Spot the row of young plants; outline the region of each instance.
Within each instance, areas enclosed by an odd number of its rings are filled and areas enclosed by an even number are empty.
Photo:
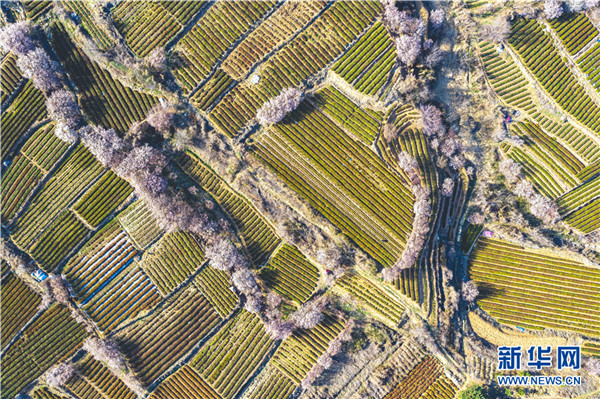
[[[536,20],[528,20],[520,19],[512,24],[511,31],[508,41],[543,87],[549,93],[559,106],[592,131],[600,135],[600,108],[589,96],[566,65],[566,60],[562,59],[553,45],[551,37],[543,31],[541,25]]]
[[[145,249],[160,237],[163,231],[160,227],[148,208],[142,200],[137,200],[117,216],[117,218],[123,228],[136,245],[141,249]]]
[[[600,65],[600,43],[598,43],[595,45],[577,60],[579,66],[582,71],[586,76],[588,80],[596,90],[596,91],[600,92],[600,67],[597,65]]]
[[[588,342],[584,342],[581,349],[582,354],[589,356],[597,357],[600,358],[600,344],[596,343]]]
[[[137,56],[144,57],[156,48],[164,46],[200,9],[206,5],[206,1],[178,2],[166,2],[141,1],[137,2],[121,2],[112,10],[111,15],[116,27],[125,39],[128,45]]]
[[[242,310],[208,342],[202,348],[191,364],[203,377],[223,398],[230,399],[234,397],[262,362],[274,342],[269,336],[260,318],[254,314]]]
[[[27,81],[8,109],[2,111],[1,121],[2,131],[1,151],[4,158],[13,148],[17,142],[26,132],[30,128],[37,122],[41,121],[46,118],[47,114],[44,99],[42,92],[35,88],[31,81]]]
[[[113,172],[109,170],[84,194],[80,197],[73,207],[73,211],[90,226],[94,228],[98,226],[102,220],[103,220],[123,203],[124,200],[132,194],[133,189],[128,182],[120,178]]]
[[[296,302],[300,304],[304,303],[312,294],[316,288],[317,282],[319,278],[319,270],[299,251],[297,247],[284,243],[277,251],[266,266],[261,269],[260,273],[260,277],[269,287],[288,299]]]
[[[122,351],[127,357],[142,384],[148,386],[160,376],[203,338],[221,319],[204,296],[193,287],[189,287],[164,303],[150,315],[123,330],[118,332],[116,338]]]
[[[16,65],[16,57],[11,53],[10,53],[4,57],[0,66],[0,96],[1,98],[0,103],[3,103],[17,88],[21,84],[23,77]]]
[[[142,267],[147,274],[151,277],[163,296],[167,295],[175,288],[183,282],[196,270],[200,267],[205,260],[203,250],[198,242],[191,233],[176,231],[177,232],[168,233],[145,254],[142,260]]]
[[[541,126],[544,131],[562,140],[571,150],[586,162],[590,163],[600,160],[600,147],[592,139],[569,123],[558,122],[541,113],[533,99],[528,82],[513,60],[507,55],[501,55],[493,44],[483,41],[480,45],[480,53],[488,79],[495,91],[507,104],[529,114],[535,123]]]
[[[79,348],[87,335],[84,325],[76,323],[71,317],[68,309],[61,305],[54,305],[43,312],[41,316],[28,326],[23,333],[3,355],[2,386],[2,397],[12,398],[28,384],[40,376],[53,365],[58,363],[71,356]]]
[[[313,99],[314,104],[343,126],[346,129],[357,137],[362,139],[365,143],[369,144],[374,141],[379,131],[382,114],[374,111],[366,111],[360,108],[333,86],[329,86],[316,93]]]
[[[593,39],[598,36],[599,32],[587,17],[585,13],[564,13],[558,18],[549,21],[550,24],[560,38],[568,52],[572,55],[575,55]]]
[[[395,62],[395,47],[385,28],[381,22],[377,22],[368,30],[334,66],[332,70],[363,93],[370,95],[375,94],[383,85],[389,73]]]
[[[233,79],[221,69],[217,69],[213,76],[196,92],[190,97],[190,101],[197,107],[202,110],[205,110],[211,106],[219,96],[223,94],[231,85],[233,83]]]
[[[384,397],[384,399],[420,398],[425,397],[424,395],[437,381],[442,374],[442,365],[432,356],[427,356],[412,369],[405,378]]]
[[[60,159],[69,147],[69,144],[61,140],[54,134],[55,124],[51,123],[42,126],[36,130],[21,148],[20,152],[37,166],[46,174]]]
[[[350,1],[346,2],[337,2],[327,9],[317,20],[281,49],[262,65],[259,83],[253,85],[239,84],[225,96],[210,113],[209,121],[227,135],[232,138],[246,123],[254,118],[258,109],[269,99],[277,95],[285,88],[295,86],[324,67],[342,52],[372,21],[381,10],[380,3],[372,1]]]
[[[565,217],[565,222],[586,234],[588,234],[600,228],[600,198],[597,198]]]
[[[275,233],[273,229],[252,204],[235,191],[195,155],[188,151],[177,159],[178,164],[195,182],[213,196],[218,203],[234,222],[249,254],[252,263],[256,266],[262,264],[279,243],[280,239]]]
[[[18,277],[14,273],[10,273],[2,278],[2,284],[0,287],[0,309],[2,316],[2,322],[0,325],[0,334],[2,338],[2,350],[4,350],[8,344],[17,333],[36,313],[41,302],[41,298]]]
[[[154,399],[170,399],[175,398],[198,399],[221,399],[218,393],[216,393],[210,385],[206,383],[198,373],[193,368],[186,364],[175,373],[162,382],[152,393],[149,398]]]
[[[203,294],[222,318],[226,318],[238,304],[239,300],[237,296],[231,289],[231,284],[229,281],[229,277],[226,272],[210,267],[205,267],[198,275],[194,282],[196,286]]]
[[[538,253],[504,241],[481,238],[472,254],[469,264],[469,274],[478,286],[481,294],[477,304],[501,322],[532,328],[549,328],[564,329],[588,335],[597,336],[600,329],[600,308],[596,299],[600,292],[600,272],[577,261]]]
[[[66,383],[65,386],[79,397],[105,397],[125,399],[133,399],[137,398],[136,394],[132,391],[102,363],[88,354],[76,363],[75,368],[76,372],[72,376]]]
[[[24,1],[22,2],[27,18],[32,20],[36,20],[41,17],[50,10],[53,6],[53,2],[45,0],[31,0],[29,1]]]
[[[292,335],[283,341],[271,359],[275,367],[296,384],[300,384],[315,364],[320,356],[324,354],[328,348],[329,342],[335,339],[344,328],[344,324],[333,316],[325,314],[323,320],[313,328],[308,330],[302,329],[295,330]]]
[[[175,49],[182,59],[182,66],[174,68],[173,73],[184,88],[192,89],[203,79],[208,75],[214,65],[225,52],[260,19],[271,10],[275,3],[271,1],[263,1],[259,2],[219,2],[211,6],[196,25],[179,41]]]
[[[522,149],[503,142],[500,147],[506,156],[521,165],[523,172],[526,177],[534,186],[538,192],[551,199],[555,199],[572,187],[564,187],[559,180],[548,171],[552,169],[548,164],[538,159],[534,158]]]
[[[10,221],[17,211],[25,202],[44,175],[42,171],[23,155],[17,155],[13,160],[10,167],[3,177],[1,183],[1,197],[2,219],[6,221]]]
[[[113,79],[109,72],[90,60],[72,41],[62,25],[55,23],[51,26],[53,45],[65,70],[75,85],[80,98],[81,107],[94,124],[108,128],[113,128],[119,132],[125,133],[133,122],[145,119],[148,110],[159,101],[156,97],[130,89],[122,84],[117,80]]]
[[[585,183],[556,199],[559,206],[559,212],[564,215],[584,205],[588,202],[599,196],[600,196],[600,177],[596,177],[596,178]]]
[[[231,52],[222,65],[223,70],[238,81],[261,60],[269,53],[281,45],[318,14],[326,5],[326,1],[310,1],[308,2],[286,2],[275,11],[257,28],[253,31]]]
[[[100,50],[105,51],[111,47],[111,40],[102,27],[100,27],[95,23],[94,18],[87,2],[83,1],[63,1],[62,3],[66,10],[70,11],[76,14],[78,18],[81,22],[81,26],[87,31],[98,46]]]
[[[253,388],[250,393],[245,396],[249,399],[287,399],[298,386],[275,367],[269,364],[261,373],[262,374],[258,377],[259,381]]]
[[[391,297],[369,280],[357,274],[349,273],[337,280],[336,284],[373,310],[382,317],[389,320],[395,325],[399,323],[401,318],[404,313],[404,307],[395,299]]]

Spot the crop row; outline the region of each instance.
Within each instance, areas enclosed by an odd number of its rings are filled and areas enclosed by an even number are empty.
[[[556,177],[550,173],[551,167],[541,160],[534,157],[523,149],[511,145],[504,142],[501,147],[506,156],[518,163],[522,166],[523,173],[539,192],[551,199],[557,198],[571,187],[564,187]]]
[[[174,288],[178,286],[184,281],[196,270],[201,266],[204,261],[204,255],[201,246],[191,233],[178,231],[176,232],[168,233],[145,254],[142,260],[142,267],[152,279],[160,291],[164,296],[170,293]]]
[[[286,338],[278,348],[272,359],[273,363],[282,373],[296,384],[300,384],[301,382],[316,363],[318,358],[325,353],[330,343],[344,328],[343,323],[329,315],[325,315],[324,319],[315,327],[307,330],[303,329],[295,330],[290,337]]]
[[[275,233],[273,229],[250,202],[235,191],[196,156],[189,152],[180,157],[177,162],[186,173],[198,184],[212,195],[234,222],[239,232],[254,265],[258,266],[265,260],[278,244],[280,240]]]
[[[117,340],[123,353],[128,357],[129,361],[142,383],[147,386],[156,379],[182,357],[197,343],[219,322],[220,318],[206,299],[195,288],[191,287],[179,293],[160,309],[124,330],[118,332]]]
[[[17,222],[17,230],[13,237],[18,244],[25,248],[29,248],[41,231],[45,230],[48,225],[74,202],[87,188],[93,182],[104,172],[104,168],[83,145],[79,144],[45,185],[42,190],[38,192],[25,212]]]
[[[75,393],[78,397],[93,398],[100,398],[104,397],[124,399],[136,399],[135,393],[131,390],[101,362],[96,360],[89,354],[76,363],[76,372],[67,382],[65,386]]]
[[[600,43],[598,43],[595,45],[582,56],[578,60],[578,64],[582,71],[586,76],[588,80],[599,93],[600,91]]]
[[[260,318],[254,314],[242,310],[208,342],[203,346],[191,364],[203,377],[223,398],[230,399],[234,397],[239,390],[252,375],[256,369],[260,365],[273,343],[266,331]]]
[[[194,369],[186,364],[175,373],[162,382],[152,393],[149,397],[151,399],[170,399],[174,398],[189,399],[222,399],[202,378]]]
[[[549,21],[550,25],[556,32],[560,38],[568,52],[572,55],[575,55],[593,39],[598,35],[598,31],[584,13],[563,13],[559,18]]]
[[[270,365],[269,365],[260,373],[262,374],[258,377],[259,381],[248,395],[244,395],[249,399],[285,399],[289,397],[292,392],[296,389],[297,385],[288,378],[276,368]]]
[[[575,211],[566,217],[565,218],[565,222],[586,234],[590,233],[600,228],[600,198],[597,198],[581,208]]]
[[[41,169],[47,173],[58,161],[69,147],[69,144],[59,139],[54,133],[55,125],[53,123],[42,126],[34,132],[21,149],[21,153],[37,165]]]
[[[153,1],[137,1],[133,2],[120,2],[111,13],[116,27],[124,37],[133,52],[140,57],[144,57],[156,48],[162,47],[207,3],[203,1],[175,2]]]
[[[52,25],[53,43],[62,64],[77,88],[80,99],[80,103],[83,109],[93,122],[106,128],[113,128],[122,133],[126,132],[133,122],[145,119],[147,112],[157,101],[156,97],[136,91],[124,86],[117,80],[113,79],[110,73],[92,61],[72,42],[67,33],[61,25],[56,23]]]
[[[210,107],[217,98],[226,91],[233,82],[230,76],[221,69],[217,69],[214,75],[195,93],[190,98],[191,102],[200,109],[205,110]]]
[[[84,325],[76,322],[71,317],[68,309],[61,305],[54,305],[44,311],[42,315],[26,328],[19,338],[3,355],[2,386],[2,397],[11,398],[33,380],[40,376],[53,365],[67,358],[75,352],[80,346],[87,334]]]
[[[64,257],[68,255],[81,241],[85,239],[89,231],[87,227],[69,210],[64,210],[44,231],[36,240],[30,249],[30,253],[43,270],[50,271],[54,269]]]
[[[35,122],[43,120],[47,114],[43,94],[33,86],[32,81],[27,82],[7,110],[3,109],[1,119],[2,133],[1,150],[3,158],[9,153],[17,142]]]
[[[268,286],[287,298],[300,304],[307,300],[312,294],[316,287],[319,276],[319,271],[296,247],[286,243],[280,248],[265,267],[261,269],[260,276]]]
[[[103,285],[91,296],[82,307],[101,331],[107,332],[119,326],[122,322],[135,316],[145,310],[150,309],[160,301],[161,297],[157,288],[137,264],[133,264],[120,272],[114,278],[104,281]]]
[[[563,195],[557,199],[557,204],[559,207],[559,212],[564,215],[582,206],[600,195],[600,177],[598,177],[583,184]]]
[[[442,368],[439,362],[432,356],[427,356],[412,370],[408,374],[405,378],[383,398],[386,399],[421,398],[431,386],[432,386],[442,374]]]
[[[228,48],[246,32],[276,4],[271,1],[250,2],[242,1],[230,1],[228,2],[218,2],[210,7],[200,20],[179,42],[176,47],[176,52],[180,56],[182,63],[181,67],[177,67],[172,71],[184,88],[192,90],[200,81],[206,77],[219,58],[225,53]]]
[[[510,45],[514,48],[523,60],[528,69],[532,72],[539,82],[558,104],[567,112],[584,125],[600,136],[600,108],[589,96],[571,72],[552,44],[552,40],[548,34],[544,32],[537,21],[520,19],[515,23],[513,23],[509,40]]]
[[[111,213],[122,204],[122,202],[134,191],[128,182],[120,178],[116,174],[109,170],[74,204],[73,209],[81,218],[91,226],[95,228]]]
[[[48,388],[44,386],[38,386],[30,394],[33,399],[68,399],[64,396],[58,394]]]
[[[384,318],[391,320],[393,324],[397,325],[404,313],[404,307],[396,300],[387,294],[373,282],[357,274],[347,274],[336,282],[341,287]]]
[[[47,1],[41,0],[43,1],[33,0],[28,0],[22,2],[27,18],[33,20],[37,19],[50,10],[53,6],[53,1]]]
[[[23,282],[22,280],[12,273],[9,273],[7,277],[2,277],[2,283],[0,287],[0,309],[2,316],[2,322],[0,325],[0,334],[2,338],[2,350],[6,346],[17,333],[37,311],[41,301],[40,297]]]
[[[11,219],[15,213],[24,203],[43,176],[42,171],[21,154],[14,158],[8,170],[4,175],[1,182],[1,197],[2,219],[6,221]]]
[[[234,309],[238,302],[238,298],[231,288],[231,284],[229,281],[229,277],[226,272],[215,269],[211,267],[205,267],[198,275],[194,282],[197,287],[207,299],[222,318],[226,318]]]
[[[241,84],[228,93],[210,113],[209,120],[224,133],[232,138],[249,121],[253,119],[257,111],[268,99],[276,96],[285,88],[295,86],[324,67],[336,57],[366,28],[381,9],[379,2],[367,1],[345,1],[336,2],[323,13],[314,23],[310,25],[263,64],[259,83],[253,85]]]
[[[346,129],[361,139],[368,144],[372,143],[375,139],[379,131],[382,114],[374,111],[365,111],[356,105],[333,86],[329,86],[316,93],[313,99],[314,103],[331,117],[342,125]]]
[[[395,62],[395,48],[392,41],[382,23],[378,21],[372,28],[367,31],[339,61],[334,65],[333,70],[345,80],[352,84],[360,91],[369,95],[375,94],[383,85],[387,77]]]
[[[584,342],[584,343],[581,350],[583,355],[596,357],[600,358],[600,344],[589,342]]]
[[[570,124],[554,121],[543,114],[538,110],[531,94],[528,82],[509,55],[500,55],[492,44],[483,42],[480,46],[481,57],[489,80],[495,91],[507,104],[528,113],[545,131],[559,138],[565,143],[581,158],[588,162],[593,162],[600,159],[600,148],[593,140]]]
[[[5,100],[10,96],[21,82],[22,82],[23,78],[21,74],[16,65],[16,57],[10,52],[2,61],[0,68],[0,90],[1,98],[0,102],[3,104]]]
[[[92,15],[92,12],[89,8],[87,2],[74,0],[76,1],[63,1],[62,3],[66,9],[75,13],[81,22],[81,26],[87,31],[102,51],[106,51],[111,45],[111,40],[102,27],[97,26]]]
[[[222,68],[232,77],[239,80],[258,62],[266,55],[274,49],[280,46],[300,29],[304,26],[322,10],[326,3],[325,1],[302,1],[300,2],[286,2],[274,12],[256,29],[249,34],[231,53],[223,63]]]
[[[473,224],[467,222],[467,226],[464,230],[461,241],[461,249],[464,253],[468,253],[483,229],[483,225],[479,225]]]
[[[469,264],[469,273],[480,289],[479,304],[485,310],[502,322],[518,325],[537,328],[543,327],[569,330],[589,335],[597,335],[600,330],[600,307],[596,299],[600,293],[600,272],[579,262],[548,255],[543,255],[503,241],[481,238],[473,252]]]
[[[581,180],[580,181],[584,182],[600,175],[600,161],[597,162],[589,165],[580,171],[577,177]]]
[[[143,249],[148,247],[153,242],[162,234],[162,230],[150,211],[142,200],[138,200],[132,204],[119,214],[117,218],[125,230],[138,247]]]
[[[441,375],[423,394],[420,398],[427,399],[453,399],[458,391],[458,387],[444,375]]]

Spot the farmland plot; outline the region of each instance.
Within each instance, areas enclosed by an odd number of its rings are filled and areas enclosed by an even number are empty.
[[[273,365],[279,369],[285,376],[296,384],[300,384],[304,378],[316,363],[318,358],[327,350],[330,341],[336,338],[339,333],[343,330],[344,326],[342,322],[329,315],[325,315],[324,320],[314,328],[309,330],[295,330],[291,336],[284,340],[275,353],[272,359]]]
[[[584,13],[563,13],[559,18],[549,21],[550,25],[557,33],[566,49],[571,55],[575,55],[593,39],[600,33],[598,31]]]
[[[13,94],[23,81],[24,79],[16,65],[16,57],[11,53],[4,57],[0,66],[0,103],[4,104],[5,100],[7,100],[10,95]]]
[[[46,387],[36,387],[32,392],[31,397],[34,399],[68,399],[66,396],[57,394]]]
[[[226,272],[215,269],[211,267],[205,267],[195,279],[194,284],[198,289],[207,299],[222,318],[226,318],[238,304],[238,298],[232,289],[228,274]]]
[[[558,198],[556,202],[559,207],[559,212],[563,215],[567,214],[576,209],[584,205],[590,201],[600,196],[600,176],[599,176],[581,185]]]
[[[71,317],[67,308],[61,305],[54,305],[44,311],[42,315],[26,328],[23,334],[8,350],[3,356],[3,368],[2,372],[3,396],[12,397],[33,380],[37,378],[55,364],[71,356],[81,345],[87,334],[84,325],[76,323]]]
[[[36,312],[41,302],[41,298],[18,277],[10,272],[7,276],[2,278],[2,283],[0,287],[0,312],[2,315],[2,322],[0,325],[0,335],[2,338],[2,349],[5,349],[6,346],[17,333],[33,316]]]
[[[586,234],[588,234],[600,228],[600,198],[597,198],[565,217],[565,222]]]
[[[87,1],[62,1],[62,3],[66,9],[74,13],[78,17],[81,22],[81,26],[85,29],[98,46],[100,50],[105,51],[111,47],[111,40],[102,27],[97,25],[94,20],[93,12],[90,8],[90,6]],[[92,5],[91,7],[97,6],[96,5]]]
[[[230,76],[221,69],[217,69],[211,78],[206,81],[190,98],[190,101],[197,107],[202,110],[205,110],[211,106],[216,100],[220,96],[225,92],[234,81],[232,80]]]
[[[296,384],[275,367],[269,363],[258,377],[256,385],[247,393],[243,397],[246,399],[261,399],[265,398],[272,399],[283,399],[288,398],[298,385]]]
[[[481,238],[472,254],[469,264],[469,274],[479,287],[480,293],[477,302],[484,310],[501,322],[533,329],[549,328],[573,331],[585,335],[598,336],[600,329],[600,306],[596,299],[600,293],[600,271],[577,261],[547,254],[542,254],[505,241]]]
[[[200,245],[192,233],[177,231],[166,235],[145,254],[142,260],[142,267],[159,289],[163,296],[169,294],[172,290],[183,282],[203,264],[204,260],[204,254]]]
[[[173,73],[184,88],[190,90],[197,86],[200,81],[207,77],[213,67],[230,46],[243,35],[276,4],[270,1],[251,2],[241,1],[228,1],[226,2],[218,2],[211,6],[196,25],[180,40],[176,47],[177,54],[181,59],[181,66],[174,69]]]
[[[361,92],[368,95],[375,95],[385,83],[388,78],[391,71],[396,62],[396,53],[394,44],[387,31],[381,22],[377,22],[369,29],[331,69]]]
[[[261,105],[271,98],[279,94],[284,88],[297,86],[301,82],[324,67],[337,57],[361,32],[371,24],[374,18],[381,10],[381,3],[372,1],[347,1],[337,2],[327,9],[314,23],[310,25],[300,34],[273,55],[269,60],[262,64],[259,83],[251,85],[247,82],[238,85],[225,96],[209,114],[209,120],[224,133],[231,137],[235,136],[246,123],[253,119]]]
[[[254,265],[260,265],[276,247],[280,241],[271,226],[250,202],[235,191],[193,153],[187,152],[180,157],[177,161],[180,166],[194,181],[215,198],[224,211],[228,213],[235,224]]]
[[[61,140],[54,134],[55,124],[51,123],[40,127],[36,130],[19,151],[45,173],[47,173],[59,160],[70,146],[69,144]]]
[[[584,342],[583,346],[582,347],[582,354],[586,355],[587,356],[591,356],[600,358],[600,344],[589,342]]]
[[[117,80],[113,79],[110,73],[92,61],[72,42],[63,26],[56,23],[52,25],[53,43],[55,49],[65,70],[76,86],[80,99],[80,103],[85,113],[96,124],[108,128],[113,128],[121,133],[125,133],[133,122],[145,119],[147,112],[157,101],[156,97],[136,91],[124,86]]]
[[[78,396],[82,398],[105,398],[134,399],[138,397],[118,378],[102,363],[96,360],[89,354],[75,364],[76,371],[70,379],[66,382],[66,387]]]
[[[116,27],[124,37],[128,45],[137,56],[144,57],[156,48],[162,47],[182,29],[200,9],[206,5],[207,1],[179,1],[175,2],[163,1],[126,1],[118,4],[111,13]]]
[[[254,314],[242,310],[209,341],[203,346],[191,364],[202,376],[223,398],[230,399],[234,397],[239,390],[250,377],[263,360],[273,343],[266,331],[260,318]]]
[[[142,200],[138,200],[122,211],[117,217],[123,228],[139,248],[144,249],[148,247],[153,242],[162,234],[162,230],[155,219]]]
[[[160,384],[152,393],[149,398],[154,399],[221,399],[221,397],[215,392],[211,386],[206,383],[195,369],[185,364],[183,367]]]
[[[600,43],[598,43],[594,46],[578,59],[578,63],[579,67],[586,76],[591,85],[600,93],[600,69],[598,66],[600,63]]]
[[[443,375],[443,369],[440,363],[432,356],[427,356],[412,370],[408,374],[394,389],[385,396],[385,399],[425,398],[448,399],[453,399],[458,388]]]
[[[28,19],[35,20],[39,18],[48,12],[53,6],[53,2],[51,1],[26,0],[22,2],[23,6],[25,10],[26,15]]]
[[[193,287],[189,287],[175,296],[150,315],[145,317],[126,329],[118,332],[117,337],[121,350],[128,357],[129,361],[142,383],[147,386],[156,379],[184,355],[210,331],[221,319],[204,296]]]
[[[260,274],[261,279],[265,281],[266,285],[285,297],[300,304],[304,303],[312,294],[316,287],[319,276],[319,270],[299,251],[297,247],[284,243],[277,251],[266,266],[261,269]]]
[[[376,260],[387,267],[393,264],[403,249],[412,224],[413,197],[405,182],[385,165],[378,157],[361,143],[352,139],[324,114],[304,102],[298,109],[257,139],[254,149],[257,156],[293,189],[303,196],[320,212]]]

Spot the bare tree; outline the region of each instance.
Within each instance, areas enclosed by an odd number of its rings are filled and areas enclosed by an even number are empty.
[[[86,127],[79,130],[83,143],[99,162],[112,169],[119,164],[123,157],[123,142],[121,139],[113,129],[106,129],[99,127],[86,126]]]
[[[262,298],[260,294],[260,292],[253,292],[253,293],[246,295],[246,301],[244,307],[246,310],[252,313],[258,313],[261,311],[262,307]]]
[[[7,52],[12,52],[19,56],[27,53],[35,49],[35,43],[31,37],[30,26],[29,22],[23,21],[19,21],[19,22],[8,24],[1,28],[0,29],[0,46]]]
[[[445,14],[444,10],[440,8],[432,11],[429,16],[429,20],[432,25],[433,29],[439,29],[443,24],[445,20]]]
[[[32,79],[35,87],[44,92],[49,92],[57,89],[61,87],[61,83],[57,75],[59,68],[58,64],[50,59],[44,49],[40,47],[37,48],[19,56],[17,60],[17,65],[21,71],[24,77]]]
[[[513,160],[509,158],[499,163],[499,169],[500,171],[510,183],[515,183],[520,179],[521,175],[521,169],[520,165]]]
[[[586,369],[590,374],[595,376],[600,377],[600,359],[591,358],[587,360],[586,365]]]
[[[497,43],[500,43],[506,40],[510,32],[510,24],[505,16],[497,16],[491,23],[487,23],[481,26],[479,30],[481,38],[484,40]]]
[[[214,268],[220,270],[230,270],[234,268],[246,267],[247,263],[237,248],[228,240],[224,238],[221,238],[211,245],[208,245],[205,253],[210,262],[209,265]]]
[[[562,2],[558,0],[545,0],[544,3],[544,13],[547,19],[550,20],[558,18],[563,14],[563,9]]]
[[[462,296],[465,301],[470,303],[474,302],[476,298],[479,294],[479,291],[477,286],[474,281],[470,280],[466,282],[463,282],[462,287]]]
[[[174,109],[168,106],[163,106],[160,104],[156,104],[149,112],[146,119],[149,125],[155,128],[159,132],[165,136],[169,133],[175,116]]]
[[[277,96],[264,103],[257,113],[257,118],[261,124],[265,125],[277,123],[281,120],[290,112],[297,108],[302,98],[302,91],[296,88],[291,87],[285,89]]]
[[[166,70],[167,66],[167,56],[164,47],[157,47],[148,54],[144,60],[147,66],[152,70],[156,72],[162,72]]]
[[[422,104],[418,107],[421,113],[421,123],[423,127],[423,133],[428,136],[432,136],[436,134],[442,134],[446,131],[443,123],[441,111],[433,105],[429,104]]]
[[[311,329],[321,322],[323,318],[323,312],[328,304],[328,298],[324,296],[319,296],[308,301],[304,304],[296,311],[292,315],[290,319],[296,328]]]
[[[454,187],[454,181],[450,178],[445,178],[441,189],[441,194],[444,196],[448,197],[452,195]]]
[[[477,225],[482,225],[485,221],[485,216],[478,212],[475,212],[468,217],[467,221],[472,224]]]
[[[81,111],[80,107],[75,101],[71,93],[63,89],[61,89],[52,93],[46,100],[47,109],[50,117],[59,123],[70,129],[75,129],[79,128],[82,122]]]
[[[49,386],[54,387],[58,387],[62,386],[70,379],[74,372],[73,365],[69,364],[62,363],[48,370],[44,376],[44,378]]]
[[[252,292],[255,292],[258,288],[258,286],[253,273],[247,268],[240,268],[232,273],[231,278],[232,282],[237,289],[241,292],[245,294]]]
[[[65,305],[69,305],[70,295],[67,284],[62,275],[58,275],[60,276],[55,276],[49,279],[49,283],[51,288],[52,295],[58,302]]]
[[[403,63],[408,66],[413,66],[421,53],[421,45],[422,39],[420,35],[416,34],[404,34],[399,36],[395,39],[396,49],[397,55],[399,60]]]

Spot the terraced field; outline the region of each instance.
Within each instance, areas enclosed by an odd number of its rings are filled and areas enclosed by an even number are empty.
[[[74,13],[81,22],[81,25],[85,30],[93,39],[98,46],[100,50],[105,51],[111,47],[111,39],[104,29],[95,22],[93,15],[94,11],[89,7],[95,7],[95,5],[91,6],[85,1],[63,1],[62,3],[65,7],[65,9]]]
[[[116,376],[104,365],[88,354],[79,361],[76,365],[76,372],[66,383],[66,387],[78,396],[86,398],[99,398],[110,397],[128,399],[135,399],[137,396]]]
[[[441,364],[433,356],[427,356],[412,370],[408,374],[397,386],[384,397],[385,399],[426,398],[453,399],[458,389],[448,378],[443,375],[443,370]]]
[[[4,350],[10,342],[32,317],[36,313],[41,302],[41,298],[17,276],[10,272],[8,275],[2,277],[2,283],[0,289],[0,309],[2,316],[2,324],[0,324],[0,335],[2,338],[2,350]]]
[[[16,65],[16,57],[10,53],[4,57],[0,65],[0,103],[4,104],[4,103],[16,90],[22,83],[24,79]]]
[[[173,398],[192,399],[219,399],[221,398],[202,378],[192,367],[185,365],[164,381],[155,389],[149,397],[153,399],[169,399]]]
[[[231,313],[238,303],[239,300],[236,294],[232,291],[228,276],[225,272],[209,267],[205,267],[194,280],[194,284],[202,293],[221,317],[225,318]]]
[[[500,322],[532,329],[549,328],[572,331],[591,336],[598,336],[600,321],[599,305],[596,299],[600,292],[600,271],[577,261],[550,254],[544,254],[523,248],[505,241],[481,238],[472,254],[469,264],[469,274],[479,287],[480,293],[477,302],[482,308]]]
[[[260,399],[264,398],[277,399],[284,399],[288,397],[298,386],[275,367],[271,365],[267,365],[267,367],[262,371],[260,376],[258,377],[259,381],[253,388],[251,392],[245,396],[249,399]]]
[[[598,36],[599,32],[598,31],[584,13],[564,13],[558,18],[550,21],[550,24],[560,38],[564,46],[571,55],[575,55],[594,39]]]
[[[124,229],[134,242],[139,249],[144,249],[161,236],[162,230],[155,219],[142,200],[138,200],[132,204],[119,214],[117,218]]]

